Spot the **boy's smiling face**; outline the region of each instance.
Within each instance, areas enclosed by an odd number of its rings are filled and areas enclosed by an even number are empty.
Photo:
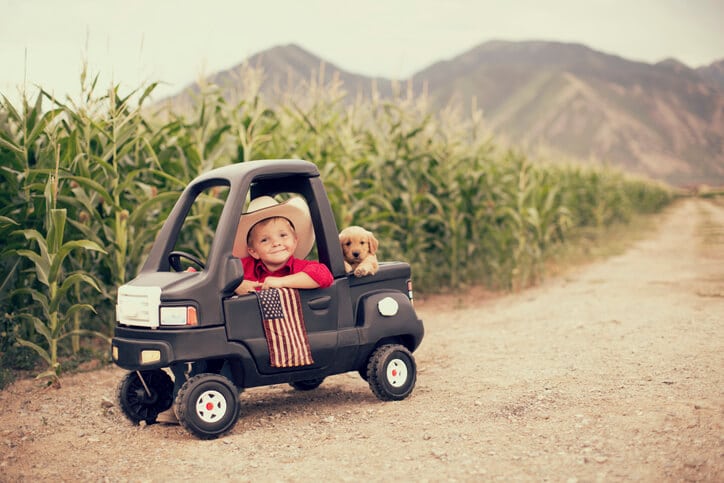
[[[269,271],[273,272],[283,267],[296,250],[298,239],[296,234],[289,221],[284,218],[276,217],[267,220],[263,220],[253,226],[249,233],[248,242],[248,251],[250,255],[256,259],[260,259]]]

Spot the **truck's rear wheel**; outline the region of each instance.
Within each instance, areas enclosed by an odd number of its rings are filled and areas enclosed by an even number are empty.
[[[185,382],[177,395],[175,410],[180,423],[191,433],[201,439],[214,439],[230,431],[237,422],[240,411],[239,395],[236,386],[228,379],[222,375],[205,373],[192,377]]]
[[[405,346],[395,344],[382,346],[375,350],[370,358],[367,369],[367,379],[372,392],[381,400],[386,401],[401,400],[407,397],[413,390],[416,380],[416,364],[413,356]]]
[[[127,373],[118,385],[118,396],[119,404],[124,414],[135,424],[144,421],[148,424],[155,423],[157,415],[173,405],[173,382],[168,374],[160,369],[142,371],[135,371]]]
[[[307,391],[315,389],[320,386],[325,379],[323,376],[322,378],[318,378],[314,379],[289,382],[290,386],[297,390],[302,391]]]

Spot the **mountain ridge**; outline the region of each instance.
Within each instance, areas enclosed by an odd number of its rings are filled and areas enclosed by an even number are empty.
[[[395,82],[409,81],[416,92],[425,92],[436,110],[454,102],[466,108],[475,99],[492,131],[513,143],[533,152],[540,150],[585,162],[612,164],[629,172],[661,180],[673,185],[724,184],[724,59],[694,69],[673,58],[650,64],[598,51],[582,44],[533,40],[520,42],[494,40],[479,44],[451,58],[432,63],[407,79],[397,80],[370,77],[347,71],[294,44],[279,46],[257,53],[231,69],[214,74],[208,80],[220,86],[233,85],[245,64],[263,68],[266,80],[261,89],[264,95],[274,98],[284,91],[320,75],[337,76],[350,96],[369,96],[374,85],[378,96],[390,96]]]

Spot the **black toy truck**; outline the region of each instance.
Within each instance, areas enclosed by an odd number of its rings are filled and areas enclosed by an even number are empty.
[[[412,392],[416,379],[416,364],[412,354],[423,338],[424,328],[413,307],[410,265],[402,262],[381,262],[377,274],[359,278],[345,272],[336,222],[316,165],[302,160],[267,160],[245,162],[218,168],[196,178],[186,187],[163,225],[138,276],[118,289],[117,320],[111,354],[116,364],[130,371],[119,384],[119,404],[130,421],[153,424],[159,413],[173,407],[181,424],[196,437],[211,440],[232,430],[240,414],[239,392],[245,388],[284,383],[302,391],[317,388],[327,376],[356,370],[380,400],[402,400]],[[256,294],[234,295],[234,290],[243,279],[242,263],[232,253],[238,222],[248,200],[264,195],[273,196],[301,195],[308,204],[315,233],[317,258],[330,268],[335,280],[330,287],[299,291],[313,364],[301,367],[284,368],[272,367],[260,309]],[[165,367],[202,361],[205,371],[187,379],[174,400],[172,379]],[[198,233],[200,227],[207,230],[208,240],[191,240],[191,233]],[[207,254],[184,251],[198,246],[209,246]],[[211,219],[217,226],[207,226]]]

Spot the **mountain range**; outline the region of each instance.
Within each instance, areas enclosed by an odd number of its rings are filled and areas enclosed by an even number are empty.
[[[453,58],[432,64],[411,76],[412,87],[418,92],[426,92],[436,110],[454,102],[465,108],[475,101],[490,129],[508,144],[551,157],[617,166],[629,172],[660,180],[675,186],[724,185],[724,59],[695,69],[671,58],[654,64],[629,60],[595,50],[580,44],[540,41],[491,41],[479,45]],[[245,64],[262,67],[265,78],[262,94],[273,96],[288,86],[316,77],[322,67],[329,76],[337,75],[351,95],[368,95],[373,84],[381,96],[391,96],[393,79],[374,78],[346,71],[292,43],[257,53],[231,69],[214,74],[208,80],[220,86],[233,86]],[[174,97],[178,100],[188,96],[187,90]]]

